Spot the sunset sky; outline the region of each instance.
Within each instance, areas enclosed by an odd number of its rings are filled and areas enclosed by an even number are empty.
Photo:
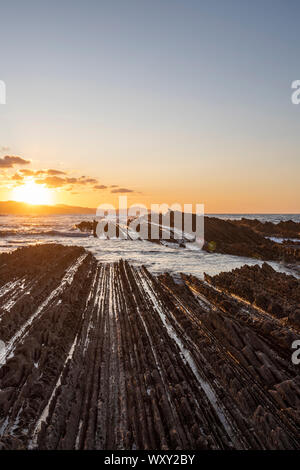
[[[206,212],[300,213],[299,175],[300,171],[300,107],[291,103],[291,83],[300,78],[300,1],[255,0],[251,2],[240,0],[155,0],[19,1],[1,2],[0,54],[1,58],[0,77],[7,86],[7,105],[0,105],[0,200],[22,199],[22,191],[15,188],[26,185],[38,185],[48,193],[40,201],[94,207],[104,202],[116,204],[118,194],[126,194],[130,203],[204,203]]]

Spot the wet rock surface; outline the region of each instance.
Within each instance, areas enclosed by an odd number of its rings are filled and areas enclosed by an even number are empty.
[[[266,238],[260,233],[254,230],[251,225],[244,224],[239,221],[228,220],[224,220],[212,217],[205,217],[205,223],[204,227],[205,241],[204,249],[207,251],[248,257],[262,260],[279,261],[289,263],[300,263],[300,246],[295,243],[284,244],[278,243]]]
[[[214,217],[204,217],[204,240],[203,249],[208,252],[212,252],[252,258],[268,261],[277,261],[285,263],[300,264],[300,241],[286,241],[281,244],[265,237],[269,235],[278,236],[288,232],[293,234],[298,233],[299,225],[291,221],[286,222],[282,222],[278,225],[267,222],[265,232],[260,227],[265,225],[258,221],[249,219],[235,220],[225,220]],[[134,236],[132,230],[128,229],[128,223],[120,224],[116,222],[107,222],[107,227],[105,227],[104,234],[109,224],[114,225],[116,237],[138,240],[140,231],[143,230],[143,238],[153,243],[164,244],[176,248],[185,248],[188,243],[195,241],[195,236],[189,232],[185,231],[184,218],[183,213],[181,228],[183,230],[181,238],[176,230],[176,218],[172,212],[167,226],[163,224],[165,223],[161,214],[153,225],[150,216],[143,218],[141,223],[136,224]],[[94,228],[93,222],[83,221],[75,227],[82,232],[93,232]],[[195,231],[196,223],[196,215],[192,214],[192,227]],[[157,233],[155,238],[153,235],[153,228]]]
[[[233,223],[238,226],[244,226],[248,227],[252,229],[256,232],[264,235],[265,236],[270,236],[286,238],[300,238],[300,223],[297,223],[291,220],[285,221],[281,221],[278,223],[266,222],[262,222],[256,219],[251,219],[243,218],[240,220],[234,220]]]
[[[220,273],[219,275],[212,277],[205,275],[205,280],[214,286],[231,293],[241,298],[276,318],[281,319],[285,319],[290,323],[294,323],[295,326],[300,326],[300,280],[292,276],[275,271],[269,264],[265,263],[261,267],[257,265],[251,267],[246,265],[240,268],[227,273]]]
[[[299,282],[290,276],[279,275],[266,265],[259,269],[234,271],[225,278],[221,275],[202,281],[192,276],[171,277],[168,273],[155,278],[144,267],[134,268],[124,261],[112,264],[101,264],[81,248],[45,245],[19,250],[11,255],[0,255],[0,337],[7,345],[0,358],[0,449],[296,449],[300,448],[299,417],[300,393],[299,366],[292,365],[291,356],[291,342],[300,338],[297,322],[282,317],[299,303]],[[257,298],[267,293],[273,304],[259,300],[267,309],[257,306]]]

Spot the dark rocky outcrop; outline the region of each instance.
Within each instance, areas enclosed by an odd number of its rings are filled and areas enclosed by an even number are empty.
[[[265,236],[285,238],[300,238],[300,223],[297,223],[291,220],[285,221],[281,221],[278,223],[273,223],[268,221],[262,222],[256,219],[243,218],[240,220],[233,220],[232,222],[237,226],[249,227],[256,232],[261,234]]]
[[[204,249],[211,252],[212,251],[225,254],[229,254],[254,258],[264,260],[273,260],[291,263],[300,263],[300,247],[296,245],[289,245],[276,243],[266,238],[246,225],[236,223],[236,221],[223,220],[211,217],[205,217],[205,244]]]
[[[6,349],[0,353],[0,449],[173,449],[300,449],[299,417],[300,391],[299,368],[291,362],[291,343],[300,338],[294,306],[299,303],[299,280],[277,273],[265,263],[262,267],[245,268],[203,280],[182,274],[180,281],[166,274],[154,278],[144,267],[136,268],[123,261],[112,264],[101,264],[80,248],[46,245],[24,249],[0,257],[0,339],[5,341]]]
[[[277,243],[264,237],[266,235],[255,229],[256,225],[247,219],[242,219],[242,221],[226,220],[214,217],[204,217],[204,243],[203,248],[205,251],[253,258],[261,260],[278,261],[286,263],[300,263],[300,243],[295,242]],[[171,213],[170,220],[170,235],[166,237],[166,231],[163,225],[163,219],[161,213],[158,218],[159,230],[157,239],[151,236],[151,221],[150,216],[140,219],[146,226],[147,240],[152,242],[161,244],[168,243],[175,248],[181,247],[184,248],[191,239],[188,235],[188,232],[178,239],[173,230],[176,226],[174,223],[174,213]],[[84,232],[93,232],[93,222],[83,221],[75,227]],[[116,236],[118,237],[122,230],[116,221]],[[192,224],[195,229],[196,224],[196,215],[194,214],[192,218]],[[137,224],[137,236],[140,229],[140,224]],[[131,238],[129,231],[126,238]],[[286,221],[284,226],[289,226]]]
[[[205,279],[214,286],[238,296],[239,297],[277,318],[285,318],[295,326],[300,326],[300,280],[292,276],[275,271],[269,264],[265,263],[260,267],[259,265],[251,266],[246,265],[239,269],[236,269],[230,272],[224,272],[212,277],[205,274]]]

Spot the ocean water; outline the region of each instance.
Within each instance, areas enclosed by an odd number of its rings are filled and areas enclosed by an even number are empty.
[[[92,220],[92,215],[64,216],[56,216],[38,217],[0,216],[0,252],[9,252],[23,246],[44,243],[59,243],[65,245],[79,245],[92,252],[99,261],[106,262],[112,262],[123,258],[136,265],[144,264],[153,274],[167,271],[173,273],[183,272],[195,275],[202,278],[204,273],[213,275],[223,271],[228,271],[246,264],[251,265],[263,263],[249,258],[211,253],[206,253],[193,244],[189,244],[189,248],[175,248],[159,245],[146,241],[122,240],[100,240],[86,233],[79,232],[75,227],[79,222]],[[270,221],[277,223],[282,220],[293,220],[300,223],[300,215],[260,214],[256,215],[242,214],[210,214],[223,219],[256,218],[262,221]],[[271,265],[277,270],[295,275],[299,278],[299,273],[288,266],[278,263],[272,262]]]

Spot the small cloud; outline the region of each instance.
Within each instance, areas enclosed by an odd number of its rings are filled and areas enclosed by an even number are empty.
[[[23,181],[23,175],[19,174],[20,173],[15,173],[12,177],[11,175],[11,179],[15,181]]]
[[[53,188],[57,188],[62,187],[65,183],[65,179],[57,176],[51,176],[38,180],[36,180],[36,183],[41,184],[45,184],[49,187]]]
[[[85,184],[96,184],[97,182],[97,180],[93,178],[84,178],[86,179],[82,180],[82,183]]]
[[[35,181],[40,184],[45,184],[52,188],[60,188],[64,187],[69,186],[68,190],[72,190],[74,185],[81,187],[85,185],[89,185],[98,183],[98,180],[94,178],[89,178],[85,177],[84,180],[81,176],[80,178],[65,176],[67,174],[63,172],[59,172],[59,170],[44,170],[41,172],[36,172],[35,175],[40,177]]]
[[[47,170],[44,171],[50,176],[65,175],[66,175],[66,172],[60,170],[52,169],[49,169]]]
[[[5,156],[2,158],[0,158],[0,168],[13,168],[15,164],[16,165],[25,165],[30,164],[30,161],[24,159],[18,156]]]
[[[132,193],[135,191],[127,188],[117,188],[119,189],[115,189],[111,190],[111,193]]]
[[[94,189],[102,190],[107,189],[107,186],[103,185],[96,185],[95,184]]]
[[[78,179],[73,177],[67,177],[69,178],[65,178],[64,181],[65,184],[74,184],[78,183]]]
[[[20,169],[19,172],[20,173],[24,176],[34,176],[38,174],[40,174],[40,172],[36,172],[32,170],[26,169]]]

